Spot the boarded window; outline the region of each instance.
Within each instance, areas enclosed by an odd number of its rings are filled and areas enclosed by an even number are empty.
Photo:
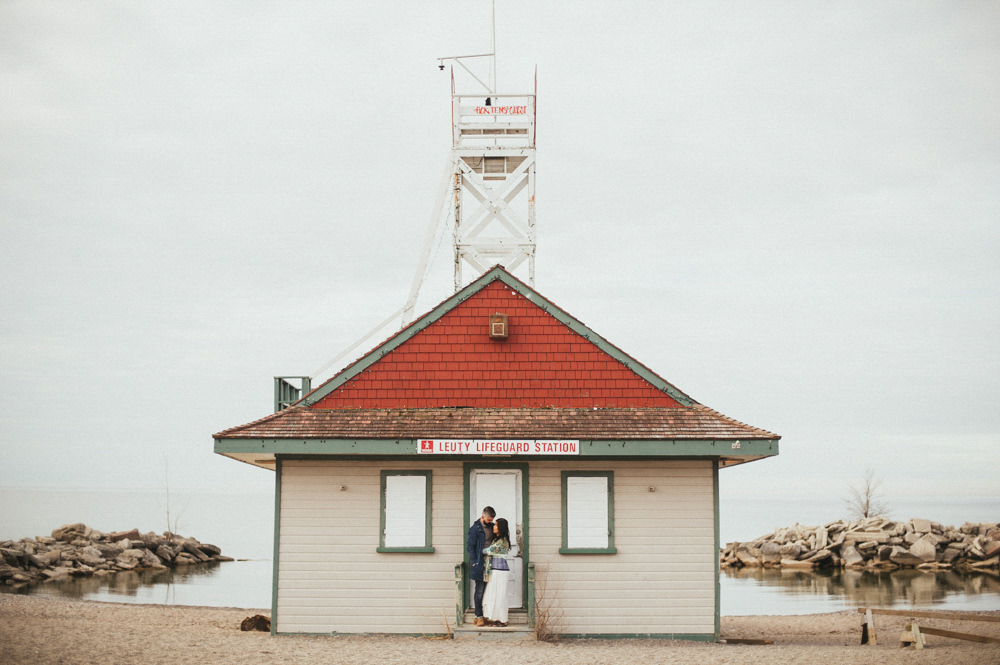
[[[562,553],[615,553],[614,540],[613,507],[613,472],[581,472],[563,471],[562,476],[562,516],[563,526]]]
[[[414,552],[433,551],[431,543],[431,471],[382,471],[382,492],[381,529],[379,551],[401,551]]]

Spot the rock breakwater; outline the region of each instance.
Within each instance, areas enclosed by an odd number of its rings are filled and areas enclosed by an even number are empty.
[[[794,567],[803,568],[832,566],[876,570],[890,570],[898,568],[947,569],[978,571],[1000,571],[1000,523],[967,523],[957,528],[922,519],[912,519],[906,522],[892,520],[886,517],[872,517],[856,521],[841,520],[817,527],[796,525],[776,530],[751,542],[732,542],[720,551],[721,567]]]
[[[142,534],[136,529],[123,532],[103,533],[80,523],[63,526],[53,531],[50,537],[24,538],[17,540],[0,541],[0,583],[15,587],[71,577],[105,576],[124,571],[148,569],[161,569],[234,560],[223,555],[216,545],[201,543],[193,538],[166,532],[160,535],[151,532]]]

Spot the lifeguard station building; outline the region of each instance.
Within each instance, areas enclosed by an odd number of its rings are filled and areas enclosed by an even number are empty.
[[[276,496],[272,631],[283,634],[445,634],[465,625],[471,597],[465,548],[466,530],[488,504],[516,527],[517,545],[508,603],[528,631],[543,611],[547,630],[564,636],[717,640],[720,632],[719,551],[719,470],[778,454],[778,435],[733,420],[699,403],[498,265],[288,407],[252,423],[215,433],[215,452],[275,472]]]

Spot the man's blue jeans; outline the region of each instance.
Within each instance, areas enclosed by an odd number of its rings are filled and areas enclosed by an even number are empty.
[[[474,601],[475,617],[483,617],[483,597],[486,586],[486,582],[479,580],[474,580],[475,585],[474,596]]]

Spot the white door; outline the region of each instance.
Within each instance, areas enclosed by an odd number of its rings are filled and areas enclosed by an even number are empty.
[[[523,562],[520,551],[520,547],[523,522],[523,508],[521,504],[522,488],[522,477],[520,469],[473,469],[470,474],[470,507],[469,524],[480,518],[484,507],[491,506],[496,510],[496,517],[507,519],[510,528],[512,540],[510,555],[514,557],[510,562],[512,580],[508,588],[508,607],[519,608],[523,606]]]

